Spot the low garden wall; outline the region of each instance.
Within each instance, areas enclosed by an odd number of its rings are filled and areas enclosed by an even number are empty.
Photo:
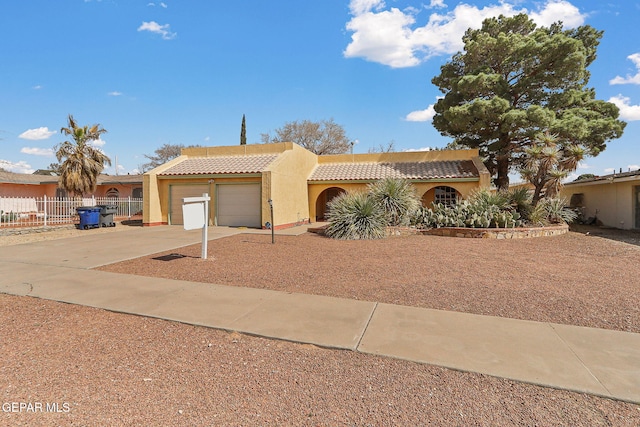
[[[555,236],[564,234],[569,231],[569,227],[566,223],[562,225],[558,225],[541,227],[495,228],[475,228],[453,227],[447,227],[427,229],[418,229],[410,227],[387,227],[386,237],[413,235],[418,234],[450,237],[473,238],[515,239]],[[314,233],[324,235],[326,226],[310,227],[308,231]]]
[[[452,237],[475,238],[515,239],[553,236],[565,234],[569,231],[569,227],[566,223],[562,225],[558,225],[543,227],[526,227],[510,228],[506,229],[502,228],[470,228],[448,227],[436,228],[425,230],[421,230],[422,234]]]

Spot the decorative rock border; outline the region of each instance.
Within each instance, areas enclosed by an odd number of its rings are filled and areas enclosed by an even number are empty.
[[[502,228],[472,228],[450,227],[434,228],[426,230],[421,230],[422,234],[427,235],[431,235],[451,237],[474,238],[514,239],[555,236],[565,234],[570,230],[567,224],[558,225],[543,227],[533,227],[511,228],[506,229]]]

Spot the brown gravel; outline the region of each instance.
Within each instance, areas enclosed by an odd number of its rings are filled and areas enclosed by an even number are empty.
[[[256,425],[299,426],[640,426],[640,409],[638,405],[399,360],[266,339],[183,324],[36,299],[0,294],[0,403],[58,404],[61,411],[68,405],[68,413],[0,412],[0,425],[16,426],[91,425],[251,426]],[[336,242],[316,236],[281,237],[271,246],[269,236],[243,235],[210,242],[209,261],[198,260],[200,245],[174,251],[187,257],[162,262],[155,256],[118,264],[107,269],[155,269],[160,273],[183,278],[187,267],[201,268],[199,281],[266,287],[303,292],[325,293],[357,298],[431,306],[444,305],[452,309],[489,314],[501,305],[498,315],[525,318],[539,309],[541,317],[554,317],[561,312],[564,323],[595,322],[600,313],[605,313],[607,328],[614,324],[638,330],[638,276],[640,247],[601,238],[572,233],[561,237],[518,242],[474,241],[436,237],[407,237],[375,242]],[[549,308],[544,304],[561,297]]]
[[[576,393],[539,387],[496,378],[347,351],[330,350],[311,346],[271,340],[199,327],[25,297],[0,295],[0,403],[58,404],[61,413],[0,412],[0,425],[15,426],[144,426],[252,426],[256,425],[295,426],[640,426],[640,406]]]
[[[208,242],[208,260],[200,260],[201,246],[197,245],[103,267],[108,271],[238,286],[248,286],[282,291],[315,294],[496,316],[636,332],[640,332],[640,247],[609,239],[572,232],[562,236],[516,240],[467,239],[432,236],[405,236],[373,241],[338,241],[312,234],[293,237],[277,236],[276,244],[271,244],[271,235],[238,235]],[[176,257],[161,257],[173,253]]]

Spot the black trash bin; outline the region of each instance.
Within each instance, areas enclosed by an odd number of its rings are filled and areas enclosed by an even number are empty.
[[[96,206],[100,209],[99,227],[115,227],[114,216],[117,212],[117,206],[113,205],[100,205]]]
[[[85,230],[90,228],[99,227],[101,209],[98,207],[77,207],[76,210],[79,216],[79,228]]]

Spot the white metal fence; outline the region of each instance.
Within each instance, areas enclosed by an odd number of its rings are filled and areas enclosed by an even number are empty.
[[[77,223],[79,219],[76,211],[76,207],[107,205],[118,207],[114,217],[131,219],[142,214],[143,198],[110,198],[102,197],[80,198],[53,198],[45,196],[41,197],[0,197],[0,227],[31,227]]]

